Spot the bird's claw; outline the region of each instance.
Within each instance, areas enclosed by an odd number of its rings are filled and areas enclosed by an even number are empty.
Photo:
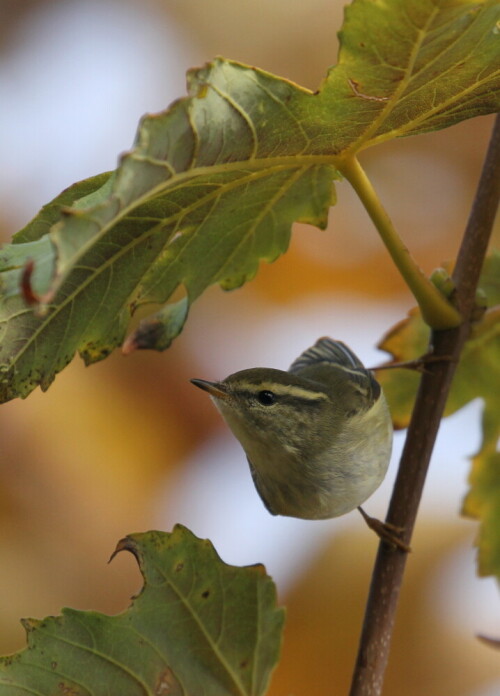
[[[369,528],[373,530],[381,540],[402,551],[407,553],[411,552],[411,547],[402,541],[398,535],[404,531],[404,528],[382,521],[367,514],[362,507],[357,507]]]

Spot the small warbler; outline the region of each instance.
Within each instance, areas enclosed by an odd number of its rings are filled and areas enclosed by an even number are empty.
[[[245,450],[256,489],[270,513],[306,519],[324,519],[340,516],[358,507],[369,525],[381,536],[403,548],[382,523],[366,515],[360,506],[380,485],[387,471],[392,447],[392,422],[384,395],[373,374],[344,343],[328,338],[321,338],[294,361],[288,371],[266,368],[255,368],[239,371],[218,382],[196,379],[190,380],[194,385],[208,392],[228,425]]]

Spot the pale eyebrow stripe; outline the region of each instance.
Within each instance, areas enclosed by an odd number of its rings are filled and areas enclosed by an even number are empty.
[[[257,393],[261,391],[270,391],[279,396],[289,396],[316,401],[317,400],[325,400],[329,398],[324,392],[314,391],[295,385],[287,385],[270,382],[263,382],[258,385],[248,382],[242,382],[238,384],[238,389],[244,390],[253,393]]]

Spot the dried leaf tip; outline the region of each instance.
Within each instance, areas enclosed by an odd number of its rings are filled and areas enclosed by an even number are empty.
[[[125,537],[120,540],[117,544],[115,549],[109,558],[108,563],[112,561],[118,553],[125,550],[131,552],[136,558],[139,562],[136,545],[130,537]]]

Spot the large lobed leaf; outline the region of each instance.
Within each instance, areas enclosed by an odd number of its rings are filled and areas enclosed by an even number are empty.
[[[138,695],[205,696],[260,696],[266,692],[271,672],[278,660],[284,616],[283,610],[276,607],[275,587],[261,566],[238,568],[224,564],[218,557],[210,542],[198,539],[184,527],[177,525],[171,534],[156,532],[130,535],[119,543],[117,551],[125,549],[134,553],[144,577],[144,587],[127,611],[115,616],[65,609],[60,617],[49,617],[41,621],[25,620],[29,647],[18,653],[0,659],[0,696],[69,694],[76,696]]]
[[[479,558],[479,572],[483,575],[496,575],[500,580],[500,454],[498,449],[500,431],[500,251],[494,251],[486,260],[480,280],[480,287],[487,297],[487,309],[481,320],[474,326],[471,337],[466,343],[449,394],[445,414],[450,415],[474,399],[480,398],[484,401],[483,418],[483,435],[481,448],[474,458],[470,478],[470,490],[463,504],[463,514],[481,521],[478,540]],[[394,327],[378,346],[393,355],[394,362],[412,360],[426,353],[429,337],[429,329],[422,320],[419,311],[414,309],[409,317]],[[406,427],[410,420],[419,380],[418,374],[405,370],[381,370],[377,376],[383,387],[390,406],[395,426],[401,428]]]
[[[500,99],[499,4],[494,0],[473,3],[466,0],[356,0],[346,9],[338,65],[331,69],[317,94],[262,71],[222,59],[188,74],[189,97],[174,103],[167,112],[142,118],[133,150],[122,157],[116,171],[74,185],[44,209],[0,254],[0,401],[27,394],[39,383],[44,390],[78,350],[88,364],[103,358],[124,340],[130,318],[141,304],[161,307],[126,340],[125,348],[166,348],[181,330],[192,302],[214,282],[229,290],[254,277],[261,259],[271,262],[287,249],[292,222],[301,221],[325,228],[329,206],[334,203],[333,179],[339,176],[345,159],[362,149],[388,139],[445,127],[464,119],[498,110]],[[162,307],[177,289],[183,292],[182,300]],[[37,312],[29,302],[41,298]],[[34,268],[30,278],[26,266]]]

